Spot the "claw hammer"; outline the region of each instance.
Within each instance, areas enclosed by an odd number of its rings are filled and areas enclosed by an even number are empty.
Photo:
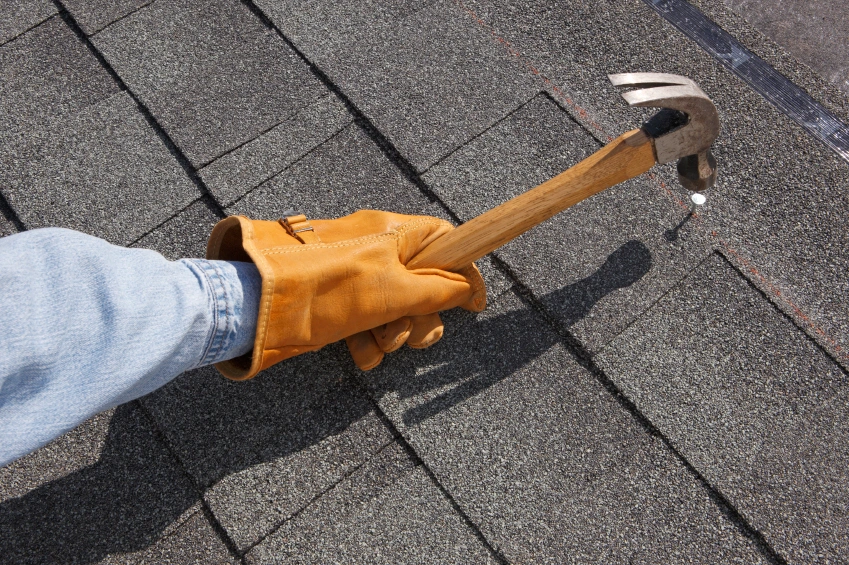
[[[470,220],[433,242],[407,264],[409,269],[430,268],[458,270],[489,253],[567,208],[599,192],[646,172],[656,164],[664,164],[678,159],[679,181],[689,190],[700,192],[714,185],[716,177],[716,162],[709,149],[719,133],[719,118],[714,104],[692,80],[678,75],[657,73],[627,73],[608,76],[616,87],[640,87],[622,94],[630,106],[663,108],[639,129],[626,132],[595,153],[571,168],[530,190]]]

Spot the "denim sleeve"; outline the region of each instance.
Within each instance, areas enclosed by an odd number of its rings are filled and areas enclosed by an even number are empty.
[[[189,259],[172,262],[152,250],[120,248],[99,239],[66,229],[46,228],[0,238],[0,467],[37,448],[97,413],[149,393],[186,370],[238,356],[252,349],[262,280],[253,264]]]

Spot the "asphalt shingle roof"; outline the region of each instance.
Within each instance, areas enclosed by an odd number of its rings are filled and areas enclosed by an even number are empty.
[[[10,0],[4,4],[4,8],[0,17],[0,44],[9,41],[48,18],[57,12],[55,5],[49,0]]]
[[[243,6],[236,2],[154,2],[99,32],[92,40],[131,90],[135,92],[193,164],[199,168],[224,153],[264,132],[326,92],[319,82],[295,54],[279,37],[269,30]]]
[[[599,355],[602,368],[707,479],[736,503],[737,507],[780,553],[792,562],[807,562],[814,551],[822,552],[820,559],[840,562],[849,551],[845,525],[835,523],[835,511],[845,505],[849,471],[849,383],[843,370],[806,336],[801,335],[789,319],[773,307],[722,257],[714,254]]]
[[[228,382],[210,367],[190,372],[141,400],[97,416],[54,442],[0,470],[0,563],[325,563],[536,563],[631,562],[834,563],[846,558],[849,529],[847,432],[849,369],[849,167],[639,0],[593,2],[370,0],[359,4],[294,0],[110,0],[11,0],[0,9],[0,235],[50,225],[76,228],[120,244],[157,249],[167,257],[202,256],[210,228],[228,212],[273,219],[292,207],[312,217],[334,217],[369,207],[464,221],[560,172],[648,115],[626,107],[606,79],[606,73],[644,70],[680,73],[695,79],[717,104],[723,128],[715,147],[721,179],[695,217],[670,165],[593,197],[522,236],[479,263],[488,285],[490,306],[485,313],[447,312],[445,339],[429,350],[396,352],[372,373],[357,372],[341,343],[282,363],[245,383]],[[717,0],[696,0],[692,3],[846,122],[849,99]]]

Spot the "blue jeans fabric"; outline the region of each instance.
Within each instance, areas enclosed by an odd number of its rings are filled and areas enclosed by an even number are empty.
[[[193,259],[169,261],[155,251],[117,247],[97,238],[66,229],[44,228],[0,238],[0,467],[58,437],[95,414],[144,395],[165,384],[184,371],[242,355],[252,349],[262,282],[254,264]]]

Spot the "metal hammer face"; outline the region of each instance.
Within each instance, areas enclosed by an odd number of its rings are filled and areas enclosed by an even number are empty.
[[[621,94],[630,106],[659,107],[665,109],[646,122],[643,129],[652,140],[657,162],[663,164],[678,159],[679,180],[684,187],[692,191],[700,192],[714,185],[716,178],[716,162],[709,149],[719,133],[719,120],[715,106],[703,91],[692,80],[678,75],[659,73],[626,73],[609,75],[612,85],[619,87],[640,87]]]

